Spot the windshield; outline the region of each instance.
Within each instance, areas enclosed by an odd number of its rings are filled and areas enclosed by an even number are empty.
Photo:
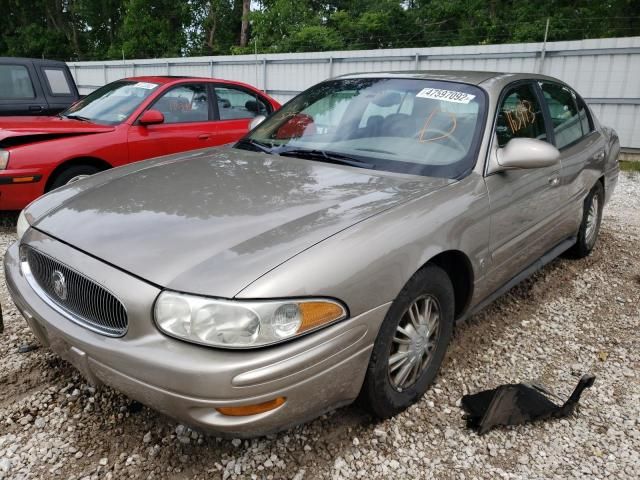
[[[122,80],[108,84],[96,90],[61,114],[62,116],[99,123],[112,125],[120,123],[126,119],[159,85],[155,83]]]
[[[485,94],[478,88],[471,85],[451,82],[394,78],[364,78],[358,79],[331,80],[315,86],[297,96],[237,144],[236,148],[250,149],[267,153],[291,155],[313,160],[339,162],[361,167],[403,173],[452,178],[459,178],[469,173],[475,164],[477,149],[485,116]]]

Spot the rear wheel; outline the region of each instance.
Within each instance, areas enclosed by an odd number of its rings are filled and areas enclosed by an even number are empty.
[[[72,165],[57,173],[50,185],[47,191],[55,189],[65,185],[70,184],[99,172],[102,169],[91,165]]]
[[[374,346],[361,393],[360,399],[363,406],[380,418],[387,418],[402,411],[418,401],[436,377],[452,335],[454,310],[454,291],[448,275],[440,268],[434,265],[428,265],[414,275],[393,302],[384,320]]]
[[[583,218],[579,229],[576,243],[568,252],[569,256],[576,258],[582,258],[588,256],[594,248],[599,232],[602,216],[604,200],[604,190],[601,182],[597,182],[586,198],[584,204]]]

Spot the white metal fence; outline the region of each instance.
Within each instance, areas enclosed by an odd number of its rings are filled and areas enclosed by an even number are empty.
[[[182,75],[215,77],[241,81],[255,85],[284,103],[304,89],[327,78],[347,73],[396,70],[447,70],[454,69],[517,72],[539,72],[562,79],[574,87],[586,99],[602,122],[616,129],[625,148],[640,150],[640,37],[617,38],[559,42],[512,44],[400,49],[230,56],[174,58],[95,62],[68,62],[81,92],[85,94],[104,84],[127,76],[148,75]]]

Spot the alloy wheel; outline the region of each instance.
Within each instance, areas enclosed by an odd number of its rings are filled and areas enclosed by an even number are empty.
[[[74,183],[78,181],[89,177],[90,175],[83,174],[81,175],[77,175],[68,180],[66,184],[67,185]]]
[[[416,383],[432,359],[438,342],[440,319],[440,306],[437,299],[430,295],[423,295],[415,300],[404,313],[400,320],[393,338],[388,363],[388,374],[390,382],[394,389],[400,392],[410,387]]]
[[[585,232],[586,242],[588,245],[592,245],[595,240],[596,233],[599,219],[599,203],[598,196],[594,195],[592,198],[589,209],[587,215]]]

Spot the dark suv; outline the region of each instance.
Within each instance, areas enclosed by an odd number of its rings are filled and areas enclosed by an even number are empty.
[[[79,99],[79,94],[68,67],[64,62],[34,59],[4,57],[0,57],[0,115],[52,115],[64,110]]]

